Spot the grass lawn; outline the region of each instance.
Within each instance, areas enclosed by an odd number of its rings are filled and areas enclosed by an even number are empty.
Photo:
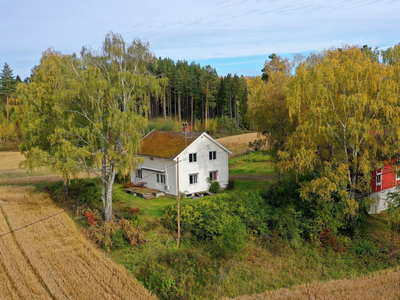
[[[269,185],[272,182],[268,180],[235,180],[235,189],[231,190],[227,190],[223,192],[230,193],[236,193],[240,191],[250,191],[266,189]]]
[[[231,166],[229,171],[230,175],[267,175],[274,174],[276,173],[274,167],[273,163],[269,162],[248,162],[244,163],[241,163],[237,165]]]
[[[114,184],[114,198],[113,205],[115,210],[122,210],[125,206],[139,208],[146,218],[158,218],[162,216],[162,209],[166,206],[177,202],[176,198],[167,196],[165,196],[149,200],[126,193],[120,184]]]
[[[251,178],[247,179],[234,179],[235,183],[235,190],[222,191],[226,193],[236,193],[242,191],[258,190],[267,188],[271,181],[271,175],[275,174],[273,163],[264,161],[260,162],[246,162],[240,161],[239,163],[232,166],[230,166],[230,175],[252,175],[261,176],[265,175],[266,177],[261,179],[255,180]],[[163,214],[162,209],[171,204],[176,203],[176,198],[171,196],[165,196],[149,200],[126,193],[120,184],[114,184],[114,194],[113,205],[115,211],[122,211],[124,207],[129,207],[140,208],[142,215],[146,218],[160,218]],[[256,153],[251,155],[256,155],[260,156],[260,154]],[[185,199],[181,199],[181,203],[185,201]],[[250,155],[243,155],[247,157]]]

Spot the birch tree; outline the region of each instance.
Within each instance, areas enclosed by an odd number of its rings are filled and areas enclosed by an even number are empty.
[[[120,35],[111,32],[106,36],[101,49],[97,51],[84,47],[79,55],[66,56],[52,51],[44,54],[41,64],[33,77],[33,82],[20,89],[24,97],[26,114],[30,117],[25,122],[25,136],[28,137],[23,148],[30,162],[34,164],[34,157],[49,157],[46,163],[55,165],[60,172],[67,166],[66,172],[90,171],[101,179],[105,221],[110,221],[112,217],[112,194],[115,175],[119,171],[125,175],[134,168],[138,161],[137,153],[140,146],[140,139],[146,127],[149,108],[149,96],[155,88],[159,93],[159,85],[155,77],[149,71],[151,64],[156,62],[147,42],[137,39],[127,44]],[[60,165],[60,157],[64,158],[65,163]]]
[[[319,174],[318,178],[303,186],[302,190],[304,199],[318,193],[320,199],[329,199],[333,191],[339,191],[346,194],[355,208],[354,196],[356,191],[368,193],[371,176],[371,171],[378,168],[384,159],[391,158],[399,153],[400,123],[400,105],[399,82],[395,75],[395,67],[372,60],[358,47],[345,46],[344,48],[324,51],[320,60],[305,61],[299,65],[287,88],[287,106],[290,117],[298,123],[295,131],[285,145],[286,150],[280,153],[281,165],[298,171],[313,170]]]
[[[282,149],[288,138],[293,132],[296,126],[295,117],[292,123],[289,117],[289,112],[287,107],[286,92],[286,88],[291,76],[291,65],[288,59],[284,59],[276,55],[270,55],[271,60],[267,60],[263,69],[264,74],[263,77],[251,77],[247,78],[248,90],[249,90],[248,99],[248,110],[249,118],[253,120],[256,131],[262,134],[266,138],[269,145],[276,153]]]
[[[22,83],[18,85],[18,94],[22,105],[22,109],[24,116],[21,126],[23,137],[23,141],[19,148],[26,158],[22,163],[22,167],[32,170],[36,168],[45,167],[60,174],[63,180],[65,193],[67,190],[67,183],[69,178],[74,176],[76,172],[76,152],[70,144],[67,144],[65,139],[59,139],[56,135],[57,130],[59,130],[63,116],[56,108],[65,96],[65,80],[68,66],[71,72],[71,57],[62,54],[52,49],[49,49],[43,53],[39,66],[35,67],[30,84]]]
[[[80,154],[79,166],[83,169],[91,171],[101,179],[102,185],[102,198],[104,209],[105,221],[110,221],[112,214],[112,194],[115,175],[119,171],[125,175],[134,168],[138,161],[136,154],[140,146],[140,139],[147,125],[147,119],[150,103],[149,95],[151,90],[159,86],[155,77],[149,72],[150,66],[154,61],[154,56],[150,50],[148,43],[137,39],[128,45],[119,34],[110,33],[106,37],[100,50],[96,51],[84,47],[80,56],[73,59],[73,72],[67,81],[74,92],[74,96],[70,94],[59,104],[59,111],[64,114],[62,130],[59,131],[59,138],[67,136],[68,141],[73,142]]]

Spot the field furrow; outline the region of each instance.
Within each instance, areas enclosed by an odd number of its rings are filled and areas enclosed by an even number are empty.
[[[19,299],[25,298],[36,299],[52,299],[48,296],[48,292],[43,284],[36,274],[28,260],[25,256],[15,238],[14,234],[10,233],[2,237],[0,243],[0,266],[2,270],[0,293],[0,299],[7,299],[12,298]],[[11,231],[3,210],[4,203],[0,200],[0,234],[5,234]]]
[[[35,293],[44,296],[40,299],[45,299],[46,295],[59,299],[145,299],[154,298],[122,267],[117,265],[100,250],[90,243],[76,227],[71,218],[54,205],[49,197],[44,194],[33,194],[33,189],[26,187],[0,187],[0,201],[1,209],[7,218],[10,227],[14,230],[35,222],[37,223],[17,231],[12,236],[8,235],[2,238],[0,251],[3,264],[14,273],[9,276],[16,281],[17,271],[24,276],[15,283],[6,279],[9,284],[4,286],[0,292],[0,298],[8,291],[21,295],[31,291],[19,288],[20,282],[23,278],[27,289],[32,289],[30,281],[36,281]],[[25,263],[14,270],[4,262],[8,259],[18,259]],[[0,222],[7,223],[4,216]],[[15,258],[16,251],[19,258]],[[41,285],[43,290],[38,290]],[[6,228],[0,224],[0,228]]]

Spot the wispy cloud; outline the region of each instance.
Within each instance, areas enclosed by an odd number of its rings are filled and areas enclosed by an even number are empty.
[[[129,41],[136,37],[148,39],[156,56],[169,57],[176,59],[197,60],[217,58],[266,56],[271,53],[291,53],[320,50],[345,43],[388,47],[400,42],[398,15],[400,4],[398,0],[379,1],[375,0],[349,0],[324,2],[317,0],[296,1],[292,0],[226,0],[216,1],[175,0],[167,1],[155,0],[150,2],[140,1],[116,0],[112,2],[103,0],[71,0],[67,2],[48,0],[31,1],[27,0],[5,1],[0,12],[2,23],[2,43],[0,43],[0,64],[7,62],[13,67],[18,64],[18,73],[28,76],[32,67],[40,62],[41,52],[51,47],[66,53],[79,52],[83,45],[90,45],[95,49],[100,47],[105,34],[111,30],[120,33]],[[26,61],[25,71],[21,68],[20,61]],[[221,67],[231,62],[224,62],[217,67]],[[249,68],[241,67],[237,69],[245,70]]]

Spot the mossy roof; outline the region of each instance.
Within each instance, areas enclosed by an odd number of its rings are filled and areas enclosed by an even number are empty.
[[[185,132],[175,132],[153,130],[153,131],[143,138],[141,142],[141,149],[140,154],[148,156],[158,157],[165,158],[174,158],[184,150],[188,146],[199,137],[203,133],[193,132],[187,132],[185,137]]]

